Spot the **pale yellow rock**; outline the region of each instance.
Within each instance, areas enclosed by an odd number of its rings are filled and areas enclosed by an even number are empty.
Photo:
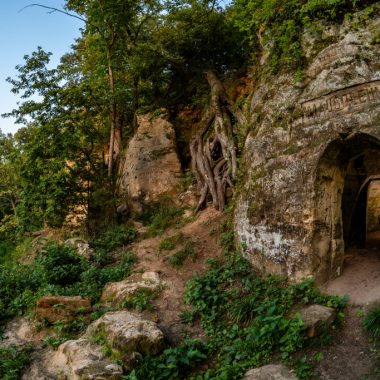
[[[279,364],[275,365],[274,364],[270,364],[265,366],[253,369],[247,372],[242,380],[298,380],[284,365]]]
[[[122,161],[120,172],[120,180],[119,184],[122,192],[126,197],[132,212],[139,212],[143,204],[159,201],[162,197],[167,196],[175,201],[179,195],[180,189],[180,179],[182,175],[181,165],[176,150],[176,141],[174,129],[171,123],[166,120],[164,111],[156,117],[151,114],[138,116],[138,128],[136,133],[129,143],[124,157]]]

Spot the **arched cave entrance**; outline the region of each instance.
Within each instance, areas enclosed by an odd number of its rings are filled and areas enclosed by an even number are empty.
[[[343,270],[345,254],[368,248],[380,248],[380,140],[368,134],[360,133],[351,137],[334,140],[329,144],[320,158],[316,173],[315,192],[314,225],[314,234],[312,244],[314,255],[314,266],[317,280],[323,282],[341,275]]]

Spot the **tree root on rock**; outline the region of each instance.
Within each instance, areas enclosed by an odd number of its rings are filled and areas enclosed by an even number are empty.
[[[226,191],[228,187],[233,189],[233,184],[237,174],[237,169],[236,146],[233,135],[233,125],[238,124],[243,125],[246,121],[244,115],[233,103],[227,94],[222,84],[213,70],[207,71],[207,79],[211,89],[211,99],[210,104],[201,122],[202,127],[192,139],[190,143],[191,163],[192,170],[196,178],[200,198],[196,210],[196,212],[202,208],[206,201],[209,194],[211,195],[213,206],[222,212],[226,203]]]

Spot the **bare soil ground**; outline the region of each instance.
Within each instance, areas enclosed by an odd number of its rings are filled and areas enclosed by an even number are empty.
[[[348,380],[371,379],[380,379],[380,375],[376,375],[372,372],[376,365],[376,355],[371,350],[371,344],[362,324],[364,314],[373,306],[380,304],[380,259],[379,240],[371,239],[368,245],[368,249],[351,248],[346,252],[343,272],[341,276],[328,283],[322,290],[330,294],[349,295],[349,301],[343,326],[337,333],[331,346],[323,350],[324,357],[317,369],[317,378],[324,380]]]
[[[327,380],[341,380],[380,379],[372,374],[376,360],[375,356],[371,351],[371,346],[367,335],[362,326],[361,308],[353,306],[349,306],[346,311],[345,318],[342,328],[336,332],[335,336],[331,345],[321,350],[323,354],[323,358],[316,369],[314,379]]]
[[[328,294],[338,294],[342,296],[347,293],[350,297],[349,304],[359,306],[368,306],[372,304],[380,302],[380,250],[376,249],[349,249],[346,254],[343,272],[341,276],[328,283],[325,289]]]
[[[185,333],[197,335],[200,339],[202,336],[202,330],[193,327],[184,332],[184,325],[180,323],[180,315],[187,307],[183,301],[183,293],[187,282],[194,274],[201,274],[205,272],[207,268],[207,259],[214,258],[220,256],[222,252],[221,247],[219,243],[221,231],[221,225],[224,219],[223,214],[212,208],[208,208],[200,213],[196,220],[179,229],[172,229],[164,233],[164,235],[146,239],[132,245],[130,248],[138,257],[138,263],[135,270],[152,271],[159,272],[161,277],[165,284],[162,292],[153,303],[157,307],[156,311],[158,322],[168,339],[174,343],[178,342]],[[172,251],[160,251],[159,246],[161,241],[168,236],[174,236],[180,233],[183,234],[183,243],[187,240],[192,242],[196,255],[195,259],[188,258],[181,267],[177,268],[173,267],[167,260],[168,256],[173,254],[181,247],[181,243]]]

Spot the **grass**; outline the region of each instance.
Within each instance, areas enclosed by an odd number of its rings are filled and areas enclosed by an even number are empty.
[[[363,321],[364,328],[366,329],[373,339],[378,339],[380,336],[380,306],[378,306],[370,311]]]
[[[193,244],[191,241],[187,241],[181,249],[179,250],[174,254],[167,257],[166,259],[171,266],[176,267],[181,267],[188,258],[192,258],[193,262],[196,260],[196,253],[194,250]]]
[[[163,233],[167,228],[172,227],[179,227],[182,222],[182,217],[185,209],[173,205],[173,202],[169,199],[162,199],[162,200],[151,205],[147,206],[144,212],[140,214],[139,219],[143,224],[148,226],[148,232],[147,232],[149,236],[155,236]]]

